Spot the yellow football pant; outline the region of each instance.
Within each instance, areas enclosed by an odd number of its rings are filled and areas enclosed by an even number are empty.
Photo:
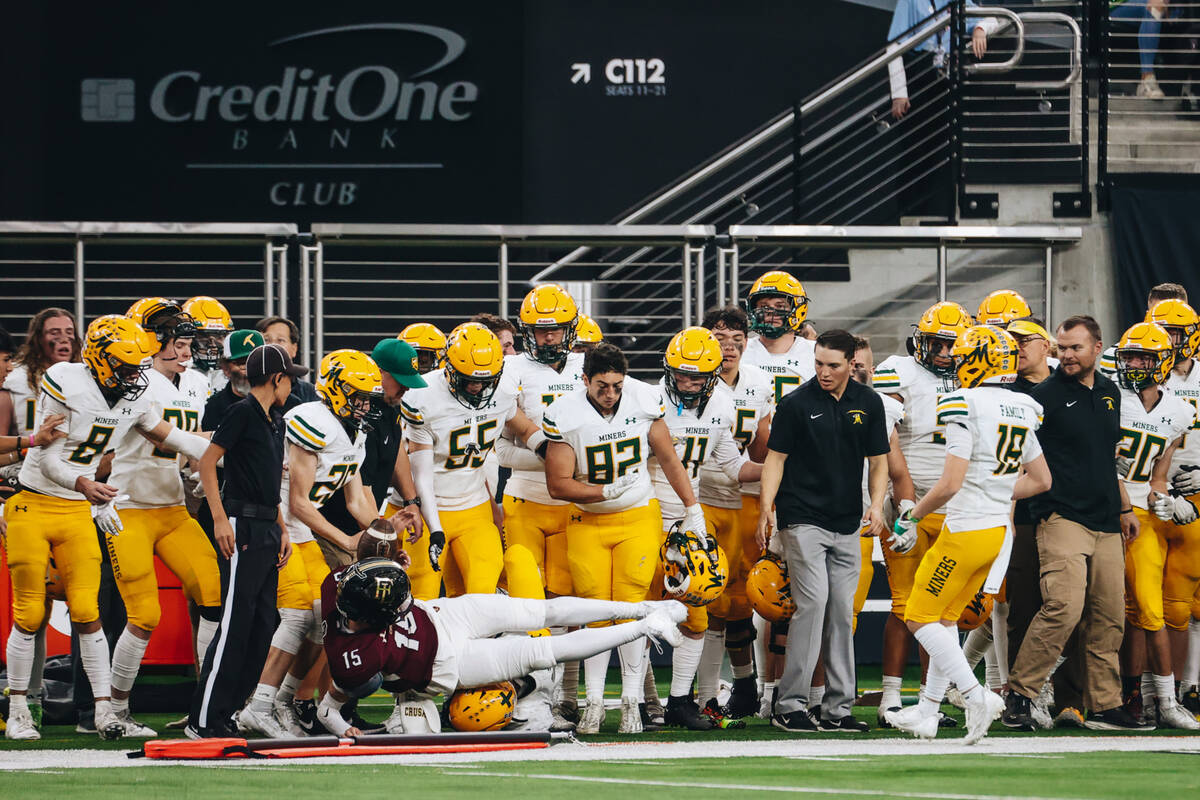
[[[883,550],[892,600],[891,613],[901,619],[907,619],[906,612],[907,603],[915,585],[917,571],[925,555],[937,539],[945,518],[945,514],[936,513],[928,515],[920,520],[917,527],[917,542],[907,554],[897,554],[884,544]]]
[[[404,537],[403,548],[412,561],[408,570],[413,596],[422,600],[436,599],[439,595],[441,583],[445,580],[446,594],[451,597],[466,594],[491,594],[495,592],[504,563],[500,534],[495,525],[489,503],[485,502],[474,507],[458,511],[438,511],[447,543],[440,562],[441,572],[435,571],[429,561],[429,528],[423,524],[421,536],[416,543],[410,543]],[[400,508],[388,503],[385,518],[393,515]]]
[[[1142,508],[1134,507],[1134,512],[1140,523],[1139,534],[1125,546],[1126,616],[1130,624],[1147,631],[1159,631],[1165,626],[1164,599],[1165,566],[1168,549],[1168,537],[1175,526],[1159,519],[1152,513]],[[1186,628],[1187,616],[1185,612],[1182,628]]]
[[[567,550],[565,533],[570,513],[570,505],[549,505],[505,495],[503,499],[504,521],[504,541],[507,548],[518,546],[524,547],[531,555],[541,576],[543,589],[558,595],[569,595],[573,593]],[[509,590],[511,596],[524,597],[528,595],[514,594],[510,581]]]
[[[726,555],[730,571],[725,591],[707,607],[713,617],[729,620],[751,619],[752,610],[746,595],[746,576],[760,555],[755,539],[758,514],[757,496],[743,495],[743,505],[741,509],[728,509],[702,504],[706,519],[715,526],[718,543]]]
[[[568,561],[574,588],[579,597],[638,603],[645,599],[658,562],[658,548],[661,542],[661,516],[658,501],[652,498],[647,505],[623,511],[599,514],[583,511],[572,504],[566,532]]]
[[[860,536],[860,573],[854,596],[853,603],[852,632],[856,631],[857,621],[859,614],[864,606],[874,574],[874,565],[872,561],[874,537]]]
[[[1175,630],[1186,630],[1194,613],[1194,604],[1200,589],[1200,519],[1187,525],[1179,526],[1167,522],[1167,549],[1165,561],[1163,588],[1163,604],[1165,625]],[[1194,503],[1200,503],[1200,494],[1188,498]]]
[[[13,591],[13,615],[15,624],[28,634],[37,631],[44,619],[47,570],[51,554],[64,584],[71,620],[78,624],[88,624],[99,619],[98,601],[101,551],[89,504],[86,500],[67,500],[25,490],[11,497],[4,507],[7,530],[5,544]]]
[[[216,608],[221,605],[221,585],[215,550],[202,529],[184,505],[171,507],[144,509],[120,509],[119,515],[124,527],[118,535],[106,535],[106,546],[109,559],[130,623],[147,631],[153,631],[159,623],[161,616],[159,589],[154,563],[155,554],[179,578],[188,597],[199,606]]]
[[[944,528],[922,559],[914,576],[914,588],[907,600],[906,621],[921,623],[935,623],[943,620],[956,622],[982,586],[995,559],[1001,550],[1006,528],[1002,526],[983,530],[956,532]]]
[[[314,602],[321,597],[321,586],[325,578],[331,572],[318,543],[314,540],[294,544],[291,557],[279,572],[277,594],[277,608],[312,610]]]

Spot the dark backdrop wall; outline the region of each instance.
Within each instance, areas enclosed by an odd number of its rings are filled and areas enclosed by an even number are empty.
[[[26,3],[7,8],[0,48],[9,111],[0,117],[0,218],[182,221],[603,222],[757,126],[881,46],[891,13],[846,0],[540,0],[409,4],[367,1],[354,3],[128,3],[124,4]]]
[[[1117,269],[1122,330],[1145,317],[1147,294],[1150,288],[1161,282],[1179,282],[1186,288],[1192,305],[1200,301],[1200,268],[1196,265],[1200,251],[1200,227],[1195,220],[1200,204],[1200,185],[1192,175],[1188,181],[1144,180],[1141,185],[1119,185],[1112,190],[1112,214],[1113,244]],[[1105,338],[1116,342],[1121,332],[1105,332]]]

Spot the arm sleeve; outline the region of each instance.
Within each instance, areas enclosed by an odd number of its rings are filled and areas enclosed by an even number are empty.
[[[946,453],[969,461],[973,450],[974,435],[966,423],[955,418],[946,424],[945,430],[946,448]]]
[[[733,481],[738,481],[741,467],[745,463],[749,461],[749,457],[740,451],[728,428],[724,428],[721,432],[713,452],[714,463]]]
[[[500,465],[514,470],[529,471],[544,471],[544,462],[534,453],[528,449],[519,445],[502,435],[495,441],[495,449]]]
[[[419,496],[421,500],[421,512],[430,531],[438,531],[443,530],[438,512],[437,499],[434,489],[433,476],[434,472],[433,453],[431,449],[421,449],[410,454],[410,462],[413,479]]]
[[[207,439],[178,429],[172,426],[163,443],[167,449],[197,460],[202,457],[209,443]]]

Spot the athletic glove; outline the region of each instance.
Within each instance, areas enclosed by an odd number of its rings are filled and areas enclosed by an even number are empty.
[[[1131,469],[1134,461],[1129,457],[1117,455],[1115,459],[1116,470],[1119,478],[1127,478]]]
[[[886,542],[892,551],[898,554],[905,554],[912,550],[916,543],[918,518],[914,518],[911,514],[911,509],[905,509],[894,523],[892,536]]]
[[[691,506],[686,507],[683,522],[683,527],[687,530],[694,531],[703,542],[707,537],[707,525],[703,510],[699,503]]]
[[[617,477],[612,483],[604,485],[602,489],[602,495],[604,500],[612,500],[617,498],[632,488],[638,482],[639,474],[636,470]]]
[[[1192,495],[1200,492],[1200,467],[1190,465],[1186,465],[1181,467],[1172,479],[1172,485],[1175,490],[1183,495]]]
[[[1173,496],[1173,509],[1172,521],[1177,525],[1186,525],[1196,521],[1200,516],[1200,510],[1185,496]]]
[[[1151,505],[1150,509],[1155,516],[1164,521],[1171,521],[1175,512],[1175,507],[1173,499],[1170,495],[1152,491],[1150,497]]]
[[[430,534],[430,541],[428,553],[432,569],[436,572],[440,571],[440,556],[446,545],[446,538],[444,532],[440,531],[432,531]]]
[[[97,526],[103,533],[116,537],[123,529],[123,525],[116,508],[116,504],[130,499],[127,495],[119,495],[103,505],[92,506],[92,515]]]

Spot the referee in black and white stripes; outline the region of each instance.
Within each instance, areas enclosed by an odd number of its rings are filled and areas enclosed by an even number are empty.
[[[192,738],[238,736],[231,717],[251,692],[264,665],[276,620],[276,594],[279,568],[292,553],[279,510],[283,455],[281,410],[291,393],[293,379],[307,374],[307,368],[293,364],[289,354],[278,345],[262,345],[250,352],[245,366],[251,393],[229,407],[200,463],[200,475],[214,523],[214,539],[221,555],[229,560],[228,583],[224,593],[221,623],[204,658],[186,732]],[[216,464],[224,456],[224,484],[218,492]]]

